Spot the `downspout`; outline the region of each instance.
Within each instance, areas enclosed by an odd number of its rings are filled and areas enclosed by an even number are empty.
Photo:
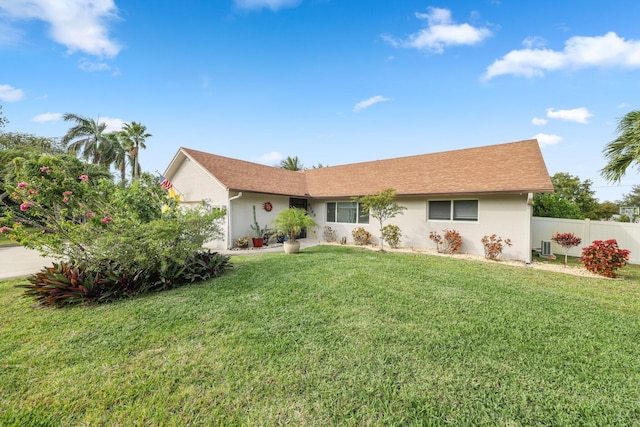
[[[527,247],[527,251],[525,257],[525,261],[527,265],[530,265],[532,261],[532,241],[533,237],[532,236],[533,230],[532,226],[533,208],[533,203],[534,193],[528,193],[527,200],[527,214],[529,227],[528,240],[526,247]]]
[[[228,199],[229,203],[227,214],[228,221],[227,222],[228,227],[227,234],[227,249],[232,249],[233,245],[231,237],[232,221],[232,201],[240,198],[244,195],[240,191],[237,195]]]

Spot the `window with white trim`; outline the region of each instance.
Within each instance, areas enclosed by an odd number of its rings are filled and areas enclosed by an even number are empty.
[[[478,221],[478,200],[435,200],[431,201],[428,201],[428,212],[427,216],[428,220],[457,221]]]
[[[365,224],[369,224],[369,216],[368,211],[364,211],[361,204],[357,202],[327,202],[326,206],[327,210],[326,221],[334,223],[344,223]]]

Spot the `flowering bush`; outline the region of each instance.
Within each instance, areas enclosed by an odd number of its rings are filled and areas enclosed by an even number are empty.
[[[573,247],[578,246],[581,242],[581,238],[577,237],[572,233],[557,233],[550,239],[561,246],[565,249],[565,254],[564,265],[567,265],[568,251]]]
[[[495,234],[489,236],[484,236],[481,240],[484,247],[485,258],[492,260],[499,260],[502,254],[505,245],[511,247],[512,243],[510,239],[503,239]]]
[[[591,246],[583,248],[581,260],[586,269],[594,273],[607,277],[617,277],[616,270],[625,266],[630,256],[630,251],[625,249],[620,249],[615,239],[604,240],[596,240],[592,242]]]
[[[156,178],[148,174],[128,185],[116,184],[107,179],[95,180],[85,172],[87,166],[74,157],[44,155],[27,159],[19,158],[14,160],[14,167],[5,183],[5,189],[12,201],[1,206],[2,231],[23,246],[37,250],[43,255],[66,259],[69,263],[90,275],[101,271],[101,265],[117,265],[119,272],[130,275],[145,271],[162,276],[177,265],[187,264],[195,252],[200,251],[204,242],[219,237],[222,229],[220,223],[226,213],[222,211],[209,211],[205,207],[183,210],[179,208],[177,195],[172,197],[159,184]],[[40,231],[29,230],[26,226]]]
[[[443,229],[444,237],[435,232],[430,232],[429,238],[435,243],[437,247],[437,251],[441,253],[452,254],[458,252],[462,245],[462,238],[458,231],[451,229]]]

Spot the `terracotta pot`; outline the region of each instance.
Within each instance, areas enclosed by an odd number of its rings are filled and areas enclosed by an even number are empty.
[[[292,241],[285,241],[283,245],[284,251],[287,254],[292,254],[299,253],[300,247],[300,242],[298,241],[290,242]]]
[[[259,248],[263,246],[264,241],[263,238],[252,238],[253,247],[255,248]]]

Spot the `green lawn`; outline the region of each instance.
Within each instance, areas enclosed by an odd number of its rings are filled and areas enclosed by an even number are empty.
[[[158,294],[102,306],[61,309],[33,309],[14,286],[18,281],[0,282],[0,425],[118,425],[320,425],[638,425],[640,414],[640,268],[623,269],[626,280],[593,279],[505,265],[414,254],[378,253],[351,247],[319,246],[294,256],[269,254],[233,258],[234,269],[222,278]]]

